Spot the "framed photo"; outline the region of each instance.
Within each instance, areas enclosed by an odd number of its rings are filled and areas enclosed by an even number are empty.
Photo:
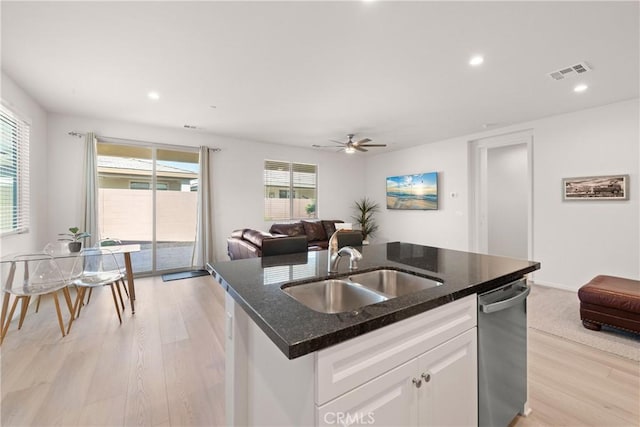
[[[386,178],[386,199],[387,209],[424,210],[438,210],[438,176],[437,172],[389,177]]]
[[[608,175],[606,176],[576,177],[572,178],[564,178],[562,183],[563,187],[563,200],[628,200],[629,175]]]

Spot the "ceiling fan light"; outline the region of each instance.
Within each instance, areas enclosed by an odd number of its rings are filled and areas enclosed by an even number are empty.
[[[350,154],[354,153],[356,151],[353,147],[349,146],[350,147],[346,147],[344,151],[346,152],[344,153]]]

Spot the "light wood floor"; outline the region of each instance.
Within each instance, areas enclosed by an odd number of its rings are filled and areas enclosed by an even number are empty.
[[[52,301],[43,302],[39,314],[30,311],[21,332],[13,324],[1,349],[1,426],[36,425],[86,426],[91,425],[140,425],[203,426],[224,425],[224,295],[218,284],[208,277],[163,283],[159,277],[136,280],[137,300],[135,317],[127,309],[122,326],[118,324],[109,289],[95,293],[68,337],[61,338]],[[640,426],[640,375],[638,363],[530,329],[530,402],[533,412],[529,417],[516,420],[512,425],[520,427],[541,426]]]
[[[136,313],[133,317],[128,306],[121,326],[118,322],[109,288],[95,289],[89,305],[85,307],[66,338],[62,338],[57,325],[53,301],[42,302],[39,313],[29,312],[22,330],[17,331],[13,322],[1,350],[1,425],[56,425],[73,426],[102,425],[176,425],[224,425],[224,295],[219,285],[208,276],[163,283],[160,277],[136,279]]]

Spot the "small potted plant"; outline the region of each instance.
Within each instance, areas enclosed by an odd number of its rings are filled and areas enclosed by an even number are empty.
[[[84,232],[80,232],[78,227],[73,227],[69,228],[69,233],[58,234],[63,237],[65,237],[59,240],[68,240],[69,242],[68,246],[70,252],[74,253],[80,251],[82,246],[82,241],[80,240],[91,236],[90,233]]]
[[[309,204],[305,207],[305,208],[307,215],[311,218],[313,218],[315,214],[316,208],[316,203],[314,202]]]
[[[366,239],[377,231],[378,227],[373,217],[375,213],[379,211],[379,205],[365,197],[355,202],[354,209],[356,211],[356,215],[352,216],[356,223],[359,225],[363,235],[363,241],[366,241]]]

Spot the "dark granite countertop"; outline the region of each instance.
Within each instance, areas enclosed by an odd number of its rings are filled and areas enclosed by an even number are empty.
[[[327,273],[327,251],[312,251],[308,253],[212,263],[212,275],[288,358],[292,359],[327,347],[385,326],[474,293],[482,293],[506,284],[540,268],[537,262],[477,254],[399,242],[362,246],[363,259],[359,263],[358,273],[387,267],[435,279],[445,284],[364,307],[352,312],[329,314],[313,311],[283,292],[281,286],[293,282],[305,282],[330,277]],[[337,277],[349,275],[347,258],[340,261],[339,272],[330,276]]]

